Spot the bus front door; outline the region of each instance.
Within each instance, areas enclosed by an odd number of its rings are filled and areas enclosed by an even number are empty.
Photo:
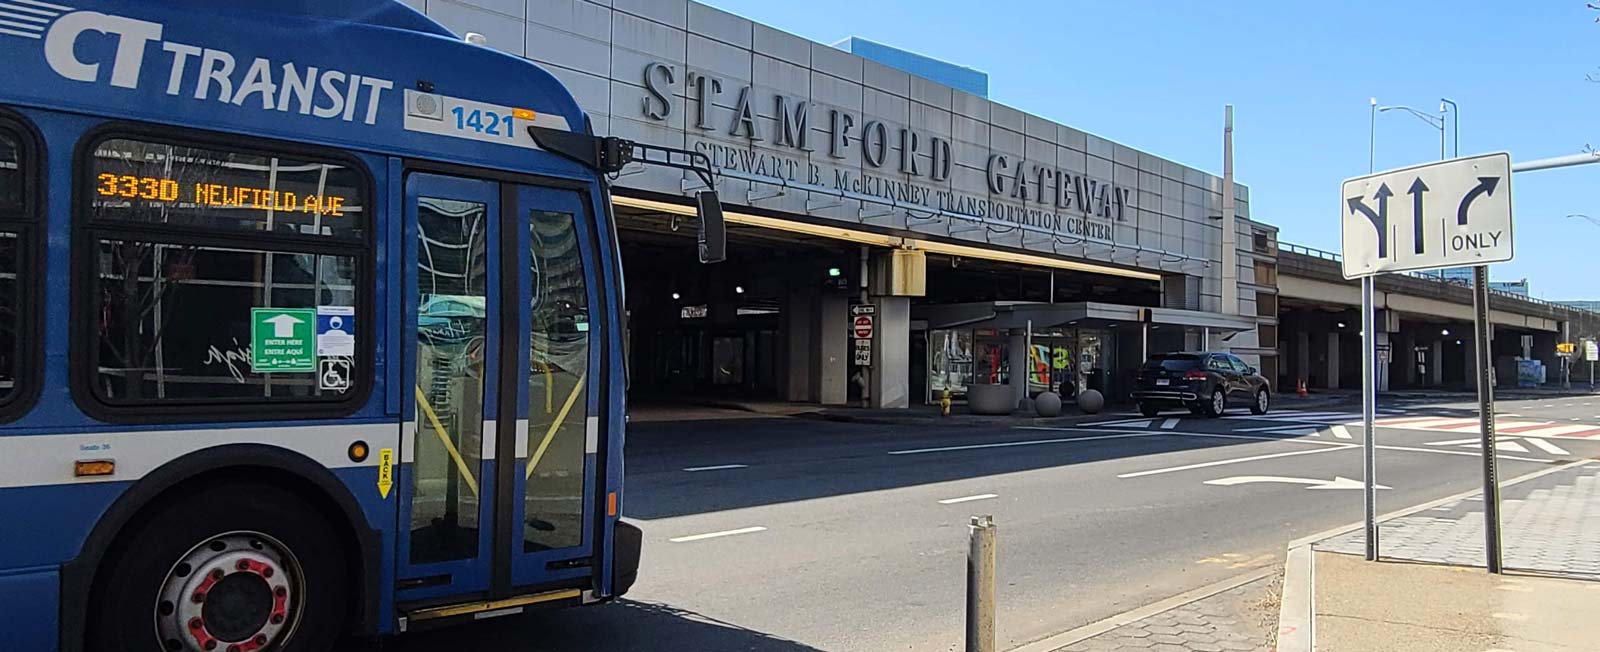
[[[503,184],[492,181],[413,172],[406,182],[405,348],[402,438],[397,563],[397,603],[415,606],[498,599],[560,589],[585,589],[591,574],[597,439],[597,347],[590,346],[592,293],[589,231],[577,192]]]

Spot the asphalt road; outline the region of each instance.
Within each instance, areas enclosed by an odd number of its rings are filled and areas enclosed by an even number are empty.
[[[1362,464],[1359,408],[1250,415],[1242,410],[1215,421],[1172,412],[1152,421],[1128,414],[1083,419],[1079,425],[1046,428],[887,426],[786,419],[638,424],[630,432],[626,513],[645,529],[645,551],[639,584],[617,604],[504,618],[464,627],[399,637],[385,648],[410,652],[683,650],[828,651],[957,650],[961,648],[967,519],[972,514],[993,514],[999,527],[999,632],[1006,649],[1278,562],[1287,540],[1360,520]],[[1471,403],[1385,405],[1377,433],[1381,512],[1397,509],[1479,487],[1481,468]],[[1590,426],[1600,435],[1600,397],[1499,402],[1500,422],[1523,430],[1500,441],[1501,478],[1510,478],[1568,460],[1600,456],[1600,439],[1584,439]]]

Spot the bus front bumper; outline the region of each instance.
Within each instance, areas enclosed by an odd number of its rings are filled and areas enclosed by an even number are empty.
[[[619,519],[615,526],[613,536],[612,599],[622,597],[636,581],[642,548],[642,530],[637,526]]]

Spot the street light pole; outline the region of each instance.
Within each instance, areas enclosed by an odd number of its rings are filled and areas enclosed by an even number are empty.
[[[1374,173],[1375,151],[1375,125],[1377,110],[1377,106],[1376,97],[1371,97],[1370,102],[1369,135],[1369,174]]]
[[[1457,103],[1446,98],[1441,98],[1441,121],[1447,105],[1451,114],[1452,148],[1452,155],[1456,157],[1460,157],[1459,146],[1459,109]]]
[[[1435,117],[1408,106],[1384,106],[1377,108],[1377,112],[1386,112],[1392,110],[1403,110],[1413,115],[1439,130],[1440,154],[1440,160],[1445,160],[1446,156],[1446,124],[1443,116]]]

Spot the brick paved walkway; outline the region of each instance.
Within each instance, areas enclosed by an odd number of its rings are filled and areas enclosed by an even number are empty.
[[[1177,652],[1266,652],[1271,649],[1273,632],[1277,624],[1278,608],[1276,602],[1278,575],[1272,575],[1218,594],[1189,603],[1060,648],[1055,652],[1102,652],[1125,651]]]
[[[1507,568],[1600,577],[1600,466],[1592,464],[1576,467],[1502,489],[1501,509],[1503,562]],[[1486,560],[1482,496],[1473,497],[1382,523],[1380,533],[1381,557],[1457,565],[1483,566]],[[1365,553],[1365,532],[1359,530],[1314,544],[1316,550],[1360,555]]]

